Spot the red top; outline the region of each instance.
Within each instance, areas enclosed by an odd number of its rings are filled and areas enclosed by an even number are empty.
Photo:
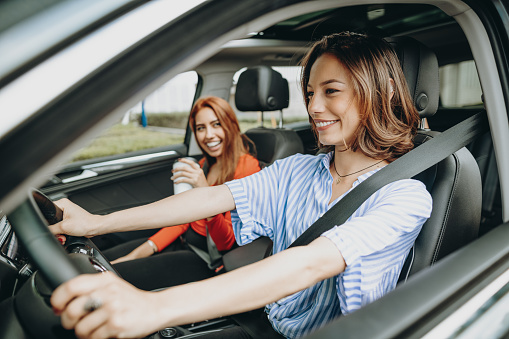
[[[209,221],[205,219],[200,220],[186,224],[164,228],[159,231],[150,238],[158,248],[158,252],[162,250],[174,241],[180,236],[185,233],[190,225],[196,233],[206,237],[206,226],[210,235],[219,251],[229,250],[235,242],[234,231],[233,233],[230,211],[223,214],[218,214]],[[259,161],[250,154],[245,154],[240,157],[234,175],[234,179],[239,179],[260,171]],[[199,163],[202,168],[206,158],[202,158]]]

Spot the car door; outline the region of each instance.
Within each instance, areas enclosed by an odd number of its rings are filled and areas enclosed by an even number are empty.
[[[189,143],[192,133],[188,126],[189,112],[195,99],[199,95],[200,83],[197,73],[192,70],[178,75],[159,88],[126,112],[119,123],[108,129],[72,156],[70,161],[66,164],[44,184],[41,190],[53,200],[67,198],[94,214],[105,214],[157,201],[173,194],[173,185],[170,179],[172,166],[177,159],[188,155]],[[153,234],[155,230],[121,233],[102,237],[102,247],[134,238]]]
[[[41,188],[52,199],[67,198],[83,207],[91,213],[100,214],[105,214],[124,209],[157,201],[173,194],[173,189],[170,179],[173,162],[177,159],[186,155],[187,151],[186,144],[173,145],[154,151],[123,155],[77,165],[70,164],[66,166]],[[99,248],[104,249],[116,244],[139,237],[149,236],[158,230],[148,230],[130,232],[116,233],[100,237]]]

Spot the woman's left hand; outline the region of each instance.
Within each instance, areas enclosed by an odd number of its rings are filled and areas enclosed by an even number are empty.
[[[144,337],[164,327],[163,321],[157,311],[159,307],[155,293],[139,290],[110,272],[102,274],[90,274],[82,275],[63,284],[56,289],[51,298],[51,303],[56,314],[61,316],[62,326],[67,329],[75,329],[77,338],[135,338]]]
[[[173,175],[170,179],[180,183],[182,182],[191,184],[194,188],[199,187],[208,187],[209,185],[206,178],[204,173],[200,165],[195,162],[188,159],[182,158],[177,161],[190,165],[185,167],[181,167],[177,169],[172,170]]]

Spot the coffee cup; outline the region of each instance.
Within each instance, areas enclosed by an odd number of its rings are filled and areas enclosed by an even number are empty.
[[[180,180],[176,179],[177,181],[176,183],[174,179],[173,184],[173,190],[174,194],[178,194],[184,192],[193,188],[192,184],[181,182],[177,182]],[[184,168],[185,167],[189,167],[190,165],[186,163],[178,161],[175,161],[173,165],[173,169],[177,171],[172,174],[174,174],[178,173],[178,169]],[[197,163],[196,159],[189,157],[184,158],[192,161]]]

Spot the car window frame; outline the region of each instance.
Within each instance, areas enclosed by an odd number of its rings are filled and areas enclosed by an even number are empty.
[[[26,12],[26,17],[20,23],[6,27],[6,29],[0,32],[0,50],[2,50],[2,62],[0,66],[0,88],[7,84],[66,47],[90,33],[145,3],[148,0],[113,0],[111,1],[71,2],[65,1],[57,1],[49,4],[23,2],[9,2],[2,5],[2,10],[9,11],[5,15],[12,11],[21,16]],[[37,6],[38,12],[32,9]],[[19,40],[25,43],[19,44]]]
[[[283,0],[274,5],[272,1],[242,1],[226,0],[221,2],[206,2],[172,21],[117,57],[114,63],[107,64],[65,92],[65,96],[46,105],[17,127],[17,133],[10,133],[0,140],[0,152],[18,148],[25,156],[13,156],[11,166],[0,168],[0,174],[4,179],[0,186],[0,202],[7,213],[25,199],[27,189],[31,186],[40,186],[45,178],[35,174],[48,173],[80,146],[84,135],[95,133],[113,122],[116,118],[139,100],[173,76],[192,67],[205,59],[233,37],[245,35],[246,22],[250,22],[279,8],[283,8],[299,1]],[[46,138],[35,144],[31,144],[30,135],[46,135]],[[62,136],[46,132],[56,128],[66,130],[66,134]],[[65,119],[69,111],[74,112],[76,118],[71,120]],[[77,105],[78,102],[86,102],[90,105]],[[182,36],[188,37],[185,41]]]

